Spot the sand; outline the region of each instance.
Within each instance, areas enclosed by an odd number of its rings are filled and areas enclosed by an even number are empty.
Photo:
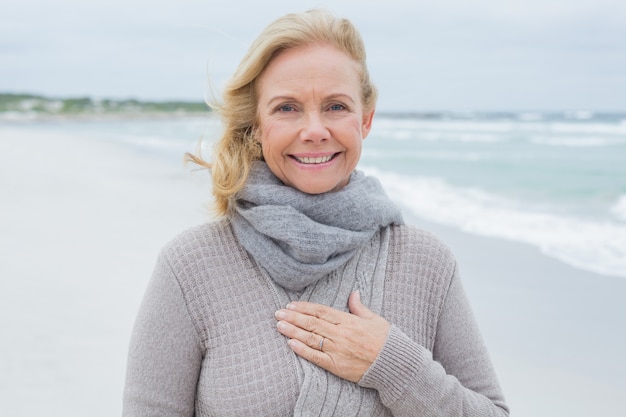
[[[113,143],[71,133],[50,133],[17,125],[0,125],[0,278],[0,402],[3,416],[120,416],[127,347],[134,317],[160,247],[183,229],[208,220],[209,185],[204,176],[190,173],[179,161],[167,161]],[[529,246],[471,235],[416,219],[409,219],[435,232],[452,247],[459,261],[464,282],[515,417],[613,415],[626,407],[625,312],[626,280],[583,272],[548,258]]]
[[[12,411],[2,415],[97,416],[120,415],[126,352],[133,319],[160,247],[178,232],[209,218],[203,205],[208,199],[208,186],[178,165],[165,164],[125,149],[84,137],[5,129],[0,129],[0,154],[2,201],[0,205],[0,249],[3,254],[0,263],[0,324],[3,342],[0,346],[0,402],[2,409]]]

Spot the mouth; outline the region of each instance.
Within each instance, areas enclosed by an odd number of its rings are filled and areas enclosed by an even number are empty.
[[[300,163],[308,165],[314,165],[326,163],[330,161],[338,155],[338,153],[334,153],[336,154],[332,154],[323,156],[307,157],[303,157],[292,155],[293,160],[294,159]]]

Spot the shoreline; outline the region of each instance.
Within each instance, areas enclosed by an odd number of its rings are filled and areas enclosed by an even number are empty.
[[[0,123],[8,126],[42,122],[88,121],[115,121],[138,120],[179,120],[216,117],[215,113],[208,110],[205,112],[119,112],[95,113],[79,113],[57,114],[40,114],[16,113],[14,114],[0,113]]]
[[[0,346],[0,402],[9,414],[20,414],[24,404],[29,404],[33,415],[102,416],[120,414],[127,348],[134,317],[160,248],[185,228],[210,220],[205,206],[210,200],[207,177],[193,175],[180,166],[117,144],[74,134],[0,126],[0,185],[3,190],[0,247],[7,256],[0,262],[0,321],[7,344]],[[529,245],[475,235],[413,217],[406,221],[432,232],[449,246],[459,262],[461,276],[514,416],[540,417],[560,414],[576,417],[626,408],[626,361],[621,360],[626,347],[626,314],[622,306],[626,290],[626,280],[582,271],[548,257]]]

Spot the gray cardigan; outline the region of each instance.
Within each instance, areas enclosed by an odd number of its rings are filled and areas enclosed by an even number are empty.
[[[275,288],[236,240],[227,221],[221,220],[191,229],[170,242],[162,251],[138,314],[130,345],[124,401],[123,416],[292,416],[300,391],[300,369],[284,337],[277,332],[274,311],[285,306],[278,304]],[[385,275],[381,315],[392,324],[388,338],[377,359],[358,384],[352,384],[352,390],[376,390],[376,404],[366,409],[360,403],[359,416],[508,416],[508,409],[460,282],[455,261],[448,249],[434,236],[413,226],[389,226],[390,242]]]

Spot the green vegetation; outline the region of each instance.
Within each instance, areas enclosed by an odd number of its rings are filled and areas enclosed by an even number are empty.
[[[117,100],[107,99],[93,99],[89,97],[61,98],[52,98],[28,94],[16,94],[0,93],[0,117],[5,113],[31,114],[42,115],[77,115],[154,114],[165,113],[188,114],[206,113],[210,110],[205,103],[180,101],[141,101],[134,99]]]

